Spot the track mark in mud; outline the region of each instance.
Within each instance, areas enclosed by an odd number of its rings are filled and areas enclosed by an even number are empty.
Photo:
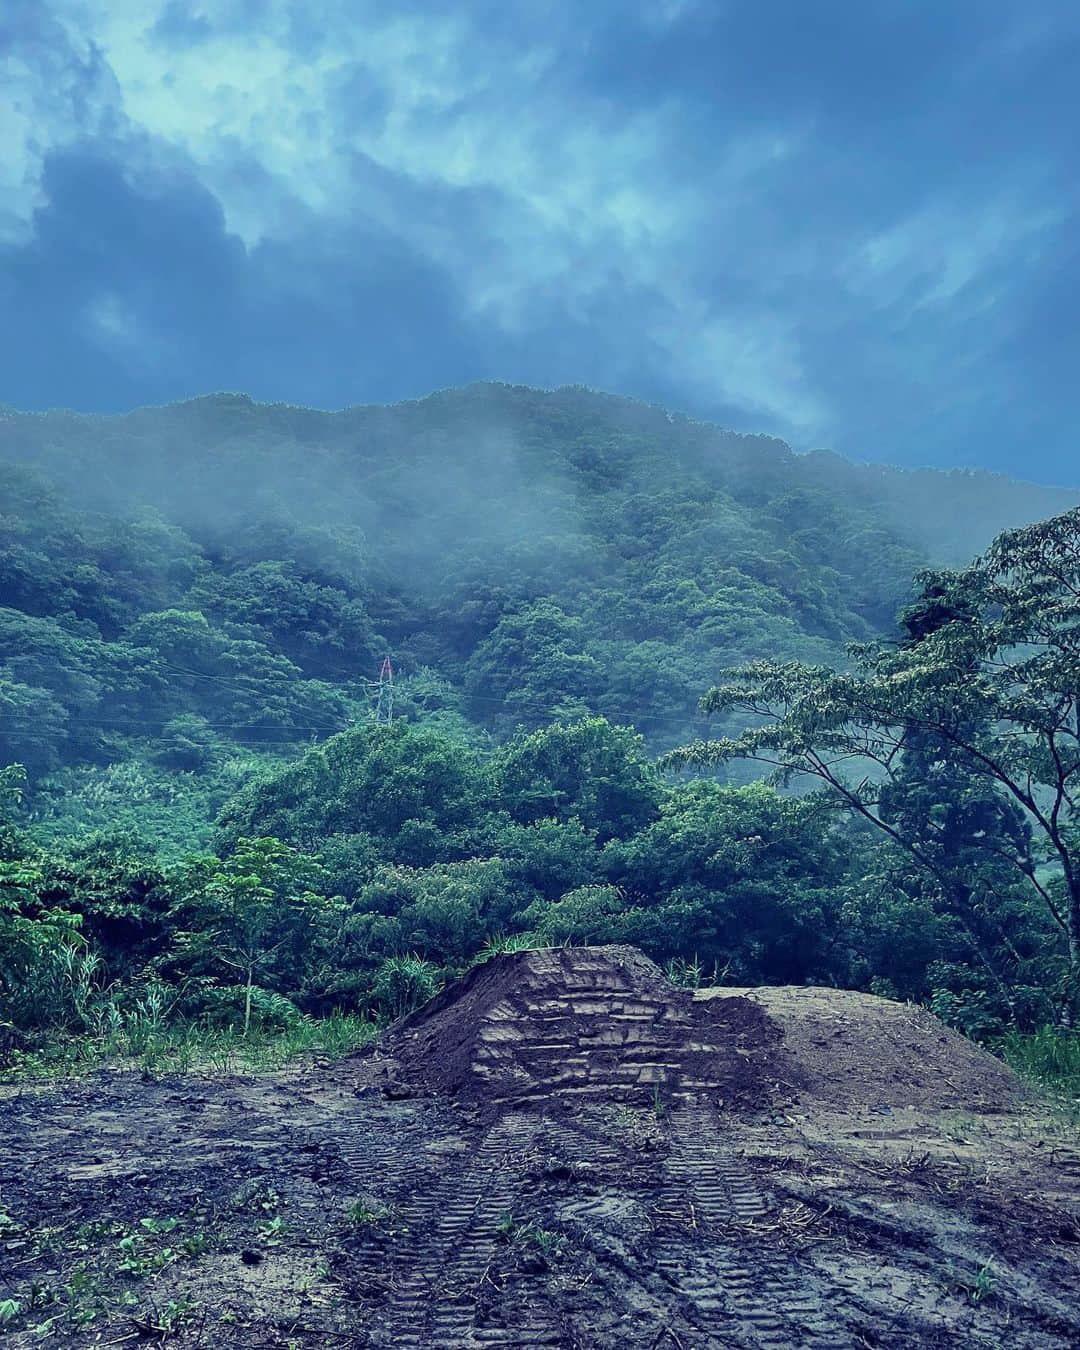
[[[672,1145],[665,1166],[661,1199],[654,1211],[661,1230],[656,1267],[674,1284],[694,1308],[703,1331],[718,1338],[734,1333],[753,1346],[782,1350],[798,1344],[820,1350],[843,1350],[852,1343],[840,1328],[823,1315],[817,1296],[792,1270],[766,1251],[753,1249],[749,1231],[741,1242],[737,1231],[766,1217],[771,1206],[737,1154],[721,1142],[721,1124],[713,1111],[701,1107],[675,1110],[671,1117]]]
[[[548,1118],[544,1125],[544,1139],[559,1149],[564,1157],[571,1163],[583,1163],[598,1169],[618,1168],[626,1163],[625,1155],[608,1139],[599,1137],[584,1124],[577,1122],[570,1123]]]
[[[500,1221],[511,1211],[521,1188],[525,1162],[540,1128],[539,1118],[523,1113],[510,1113],[491,1128],[460,1173],[444,1178],[436,1187],[406,1203],[398,1214],[404,1236],[393,1256],[399,1274],[385,1313],[385,1327],[393,1346],[461,1346],[475,1339],[492,1344],[542,1345],[559,1343],[553,1329],[539,1321],[535,1326],[516,1327],[512,1334],[493,1327],[487,1332],[474,1328],[478,1292],[496,1252]]]

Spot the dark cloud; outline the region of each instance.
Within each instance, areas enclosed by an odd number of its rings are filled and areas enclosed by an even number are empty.
[[[250,251],[227,231],[218,200],[190,176],[162,176],[152,191],[129,184],[122,166],[89,150],[71,150],[49,160],[44,183],[49,204],[37,213],[29,242],[0,251],[7,316],[0,340],[4,400],[17,406],[111,410],[223,388],[249,390],[255,397],[336,406],[350,399],[398,398],[426,392],[431,384],[470,378],[476,341],[460,319],[461,301],[446,278],[392,237],[359,224],[343,234],[314,227],[293,244],[267,240]]]
[[[215,6],[163,0],[147,32],[161,84],[126,99],[125,82],[145,76],[137,58],[114,56],[104,24],[77,43],[54,7],[19,2],[0,31],[31,75],[26,164],[42,159],[35,208],[0,248],[0,399],[17,406],[114,409],[221,388],[321,406],[395,399],[482,377],[538,383],[584,382],[670,403],[698,415],[896,463],[982,464],[1052,481],[1080,480],[1076,433],[1078,143],[1074,133],[1080,14],[1055,0],[803,4],[801,0],[523,6],[324,1],[303,8],[234,0]],[[272,96],[250,109],[246,65],[270,60]],[[179,88],[190,101],[192,133],[168,98]]]

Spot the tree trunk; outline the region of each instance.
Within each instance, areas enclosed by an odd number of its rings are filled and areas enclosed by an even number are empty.
[[[244,1025],[243,1032],[245,1039],[248,1037],[250,1022],[252,1002],[253,982],[253,966],[249,966],[247,970],[247,980],[245,992]]]
[[[1069,882],[1068,906],[1066,916],[1068,932],[1069,987],[1069,996],[1065,1011],[1065,1022],[1070,1029],[1076,1025],[1076,1016],[1080,1002],[1080,880]]]

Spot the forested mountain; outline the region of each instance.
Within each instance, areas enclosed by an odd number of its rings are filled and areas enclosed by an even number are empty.
[[[750,786],[747,766],[724,769],[728,782],[666,783],[651,760],[706,730],[697,702],[723,668],[758,659],[845,665],[847,644],[890,632],[922,566],[966,562],[1000,530],[1070,509],[1080,496],[978,473],[909,472],[852,464],[824,451],[800,456],[775,439],[732,434],[644,404],[574,388],[551,392],[484,384],[401,405],[324,413],[220,395],[116,417],[0,412],[0,765],[21,765],[7,774],[0,954],[0,994],[29,1017],[48,965],[61,1020],[72,1021],[71,989],[46,959],[56,933],[78,933],[110,981],[163,981],[206,1013],[209,986],[231,979],[193,935],[243,928],[235,897],[257,876],[271,958],[247,967],[251,986],[306,1010],[398,1005],[387,984],[415,954],[421,973],[460,968],[482,944],[513,933],[634,940],[658,957],[726,967],[734,978],[838,981],[923,997],[998,996],[1001,980],[973,969],[969,935],[895,859],[821,805]],[[1051,976],[1026,969],[1047,939],[1044,920],[1010,897],[1009,959],[1009,979],[1043,991]],[[395,671],[392,726],[374,723],[380,667],[389,655]]]
[[[70,764],[116,762],[138,744],[182,768],[189,740],[294,745],[343,728],[367,713],[370,681],[389,653],[402,680],[397,711],[412,717],[450,712],[496,734],[588,711],[636,726],[655,747],[687,736],[698,698],[719,667],[762,656],[836,660],[844,642],[887,629],[918,565],[966,561],[1002,528],[1065,510],[1075,496],[979,474],[915,473],[853,465],[826,453],[798,456],[777,440],[727,433],[639,403],[572,388],[551,393],[485,384],[394,407],[320,413],[221,395],[113,418],[5,414],[0,422],[0,457],[4,470],[0,579],[7,710],[1,754],[42,774]]]

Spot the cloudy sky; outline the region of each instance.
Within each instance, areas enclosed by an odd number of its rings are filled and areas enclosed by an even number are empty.
[[[222,389],[328,408],[406,398],[478,378],[546,385],[582,383],[649,399],[741,429],[775,432],[800,448],[827,445],[855,458],[1006,469],[1040,481],[1080,483],[1080,4],[1059,0],[370,0],[2,0],[0,21],[0,400],[16,407],[110,411]]]

